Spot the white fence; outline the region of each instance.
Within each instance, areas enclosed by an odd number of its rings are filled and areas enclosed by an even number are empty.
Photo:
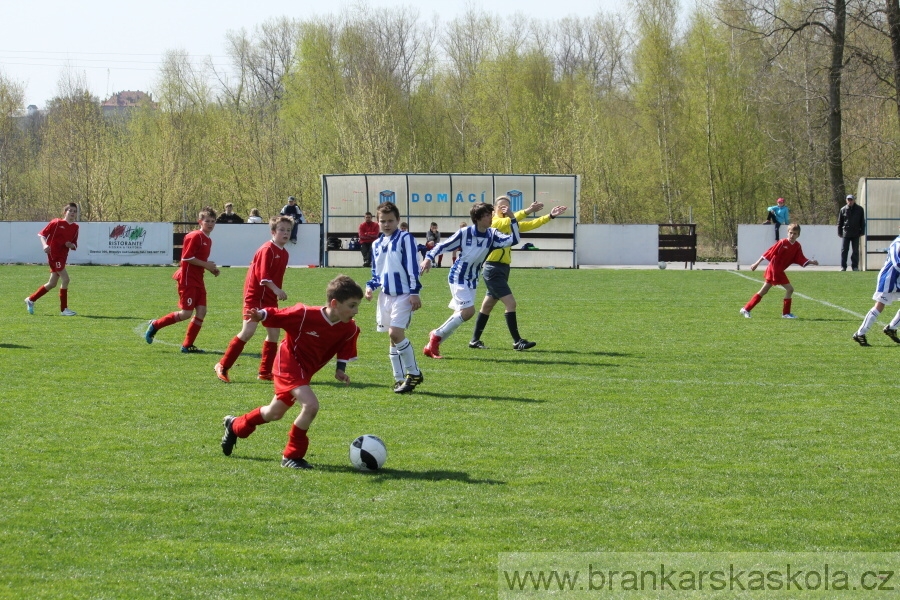
[[[577,226],[574,239],[575,261],[573,265],[571,251],[553,250],[554,240],[543,240],[544,248],[534,251],[514,250],[513,266],[570,268],[574,266],[655,266],[658,262],[658,225],[605,225],[583,224]],[[163,265],[172,263],[173,227],[171,223],[90,223],[80,223],[79,248],[69,254],[69,264],[122,264]],[[266,224],[219,225],[214,229],[211,259],[222,266],[246,266],[259,246],[271,237]],[[42,222],[0,222],[0,263],[46,263],[37,234],[46,224]],[[825,266],[839,266],[841,242],[833,225],[803,225],[800,240],[805,255]],[[297,245],[288,244],[291,266],[320,265],[323,240],[322,227],[318,224],[300,225]],[[774,241],[774,228],[769,225],[740,225],[738,232],[738,262],[742,265],[752,264]],[[329,252],[329,266],[352,267],[362,266],[362,257],[358,251]],[[786,236],[786,227],[782,226],[782,234]]]

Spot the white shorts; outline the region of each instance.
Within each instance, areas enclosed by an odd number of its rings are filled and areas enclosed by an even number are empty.
[[[900,300],[900,292],[876,292],[873,296],[873,300],[881,303],[887,306],[891,304],[896,301]]]
[[[474,307],[476,295],[476,290],[460,284],[451,284],[449,285],[452,297],[451,301],[448,306],[452,309],[459,311],[469,307]]]
[[[403,329],[408,329],[411,322],[412,310],[410,302],[410,294],[405,294],[398,296],[392,296],[384,293],[380,293],[377,300],[376,319],[376,331],[381,332],[386,332],[392,327]]]

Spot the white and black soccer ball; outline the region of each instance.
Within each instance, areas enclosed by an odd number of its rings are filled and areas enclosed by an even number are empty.
[[[666,269],[667,265],[668,264],[664,261],[661,261],[658,263],[659,269],[663,270]]]
[[[387,457],[387,450],[385,444],[379,437],[369,434],[365,434],[355,439],[350,445],[349,452],[350,463],[359,470],[364,471],[376,471],[384,465]]]

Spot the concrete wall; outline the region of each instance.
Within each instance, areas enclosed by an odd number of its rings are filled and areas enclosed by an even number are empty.
[[[658,225],[617,225],[583,224],[578,226],[576,233],[576,261],[578,265],[658,265]]]
[[[799,241],[802,247],[804,255],[809,259],[815,259],[823,266],[840,266],[841,239],[837,235],[837,225],[802,225]],[[755,262],[771,245],[775,243],[774,226],[770,225],[738,225],[738,262],[742,265],[749,265]],[[787,236],[787,226],[782,225],[780,232],[782,238]]]

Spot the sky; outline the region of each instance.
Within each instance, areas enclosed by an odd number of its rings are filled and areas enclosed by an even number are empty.
[[[257,25],[277,17],[304,19],[338,13],[353,6],[350,2],[321,3],[308,0],[215,0],[157,0],[153,2],[122,2],[86,4],[69,0],[45,0],[31,5],[7,0],[0,5],[0,21],[3,33],[0,37],[0,76],[25,86],[25,104],[44,108],[48,100],[58,94],[60,80],[69,75],[87,82],[88,89],[102,100],[121,90],[139,90],[152,93],[164,52],[183,49],[199,64],[208,55],[217,66],[228,67],[224,51],[226,32],[244,29],[251,33]],[[624,11],[624,0],[421,0],[414,2],[399,0],[367,0],[369,8],[416,7],[426,21],[436,14],[444,24],[471,8],[505,18],[518,13],[541,20],[556,20],[569,16],[591,16],[601,12],[608,14]]]

